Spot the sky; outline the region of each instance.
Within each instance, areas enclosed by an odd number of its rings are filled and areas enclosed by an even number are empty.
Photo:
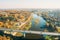
[[[0,0],[0,9],[8,8],[6,9],[11,8],[48,8],[53,9],[51,8],[56,9],[58,9],[56,8],[60,9],[60,0]]]

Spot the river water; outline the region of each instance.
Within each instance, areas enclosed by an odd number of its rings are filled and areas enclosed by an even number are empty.
[[[32,27],[29,29],[35,31],[40,31],[42,27],[42,30],[44,30],[45,25],[44,27],[44,25],[46,24],[46,22],[42,17],[37,15],[38,14],[32,14],[33,16],[31,23],[32,21]],[[39,21],[40,22],[36,25],[35,21],[38,17]]]

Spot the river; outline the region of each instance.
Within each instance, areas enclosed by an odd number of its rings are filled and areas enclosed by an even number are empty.
[[[30,30],[39,31],[41,30],[42,27],[42,31],[43,30],[45,26],[43,26],[47,23],[46,22],[42,17],[37,15],[38,14],[32,14],[33,18],[31,22],[32,22],[32,28],[31,26]],[[39,20],[39,22],[36,26],[35,20],[38,18]]]

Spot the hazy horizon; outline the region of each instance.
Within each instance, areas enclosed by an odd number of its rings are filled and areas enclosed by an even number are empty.
[[[45,8],[49,9],[47,8],[52,9],[60,9],[60,5],[58,4],[60,4],[60,0],[0,0],[0,9],[6,9],[15,8],[13,9],[20,8],[34,8],[38,9],[36,8],[40,9],[38,8],[47,9]]]

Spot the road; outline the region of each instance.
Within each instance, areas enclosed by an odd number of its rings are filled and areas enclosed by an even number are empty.
[[[15,30],[11,29],[1,28],[0,30],[6,31],[4,30],[12,32],[17,32],[28,33],[34,34],[45,35],[52,35],[55,36],[53,35],[60,36],[60,33],[48,32],[37,31],[33,31],[29,30],[31,31],[21,30]]]

